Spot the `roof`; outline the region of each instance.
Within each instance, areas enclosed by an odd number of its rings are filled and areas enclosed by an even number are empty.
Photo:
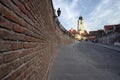
[[[98,31],[91,31],[90,30],[89,35],[94,35],[98,33]]]
[[[73,34],[79,34],[79,32],[73,29],[70,29],[69,32]]]
[[[117,25],[105,25],[104,28],[106,30],[112,30],[115,26],[115,28],[120,29],[120,24],[115,24]]]
[[[112,30],[114,25],[108,25],[104,26],[104,29],[107,30]]]
[[[83,20],[83,17],[81,16],[78,18],[81,20]]]
[[[96,31],[91,31],[89,32],[89,36],[95,36],[100,35],[105,32],[104,31],[104,30],[101,29]]]
[[[86,36],[86,33],[81,33],[81,35],[82,37]]]

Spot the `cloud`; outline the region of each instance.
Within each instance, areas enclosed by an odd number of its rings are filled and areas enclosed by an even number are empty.
[[[56,9],[60,7],[61,9],[61,17],[60,15],[59,19],[61,23],[61,25],[62,23],[64,27],[68,30],[73,27],[74,28],[76,28],[77,24],[76,18],[78,14],[79,15],[80,14],[74,11],[76,11],[75,8],[78,4],[78,1],[80,0],[55,0],[54,2],[53,0],[54,6],[55,10]]]
[[[114,0],[102,0],[101,4],[100,2],[99,5],[95,8],[97,9],[95,9],[90,13],[89,17],[86,21],[86,29],[90,30],[94,30],[101,29],[105,26],[104,25],[112,24],[116,24],[120,23],[120,15],[119,17],[120,12],[119,3],[120,5],[120,0],[112,1]]]
[[[120,3],[120,0],[93,0],[95,1],[91,0],[53,0],[55,10],[56,9],[60,7],[62,12],[61,11],[61,16],[59,18],[60,21],[63,26],[68,30],[71,28],[72,28],[76,29],[77,27],[77,21],[79,16],[82,15],[84,19],[85,23],[85,29],[89,31],[94,30],[102,29],[104,26],[105,25],[112,24],[116,24],[120,23],[120,5],[119,7]]]
[[[76,6],[77,6],[79,0],[72,0],[72,3],[70,7],[73,8]]]

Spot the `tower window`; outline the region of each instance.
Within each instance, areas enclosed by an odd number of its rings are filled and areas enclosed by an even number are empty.
[[[81,19],[81,23],[82,25],[82,21]]]

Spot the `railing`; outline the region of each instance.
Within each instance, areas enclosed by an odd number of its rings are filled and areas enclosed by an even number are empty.
[[[64,35],[68,35],[69,37],[74,38],[74,37],[70,32],[66,30],[60,22],[57,16],[55,16],[55,20],[58,26],[63,33]]]

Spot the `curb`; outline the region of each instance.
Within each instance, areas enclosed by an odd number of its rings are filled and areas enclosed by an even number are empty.
[[[120,52],[120,48],[112,46],[114,47],[111,46],[108,46],[103,44],[99,44],[98,42],[98,46],[99,45],[106,48],[113,50],[118,51]]]

